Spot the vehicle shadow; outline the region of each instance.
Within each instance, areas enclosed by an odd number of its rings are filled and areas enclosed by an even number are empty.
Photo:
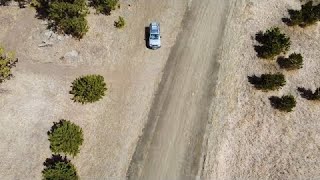
[[[150,30],[149,26],[146,26],[145,29],[145,43],[147,44],[145,44],[148,49],[150,49],[149,44],[149,34]]]

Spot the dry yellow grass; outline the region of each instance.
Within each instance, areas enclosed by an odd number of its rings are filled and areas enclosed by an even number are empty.
[[[0,7],[0,43],[10,50],[15,50],[19,59],[17,67],[13,69],[15,78],[0,85],[0,180],[18,179],[35,180],[41,178],[42,164],[51,155],[47,133],[53,122],[62,118],[70,120],[83,128],[84,134],[84,142],[77,157],[72,161],[77,168],[81,179],[108,179],[112,177],[119,178],[125,177],[128,166],[139,136],[142,131],[153,96],[161,77],[163,67],[169,55],[170,50],[175,41],[186,6],[186,1],[172,1],[144,0],[130,1],[121,1],[121,8],[113,12],[111,16],[95,15],[91,13],[88,17],[90,29],[87,35],[80,41],[65,37],[61,40],[55,41],[52,47],[37,47],[42,43],[44,34],[47,30],[43,21],[35,18],[35,11],[31,8],[20,9],[16,7]],[[97,103],[83,105],[73,102],[69,94],[71,83],[75,78],[88,74],[103,74],[109,89],[105,97]],[[163,47],[156,52],[146,49],[144,40],[145,28],[153,18],[159,21],[162,25]],[[127,21],[126,27],[120,30],[114,28],[113,24],[119,15],[124,16]],[[60,58],[67,54],[69,58]],[[77,57],[71,56],[78,53]]]
[[[203,176],[212,179],[305,179],[320,179],[320,102],[312,102],[302,98],[297,91],[298,86],[315,89],[320,86],[319,74],[320,70],[320,24],[304,29],[297,27],[289,27],[281,22],[281,18],[287,15],[286,8],[300,8],[300,1],[285,0],[281,1],[275,0],[262,1],[258,0],[240,0],[235,3],[230,17],[225,35],[225,42],[220,60],[220,70],[216,94],[213,104],[212,123],[209,129],[209,136],[208,151]],[[253,48],[255,33],[273,26],[278,26],[284,32],[291,37],[292,45],[289,53],[296,52],[301,53],[304,57],[304,68],[293,72],[288,72],[279,69],[276,63],[257,58],[256,54]],[[258,74],[282,71],[287,78],[287,85],[279,91],[265,93],[254,89],[247,79],[248,75]],[[289,93],[293,94],[297,100],[297,105],[293,112],[289,113],[280,112],[272,108],[268,99],[272,95],[280,96]]]

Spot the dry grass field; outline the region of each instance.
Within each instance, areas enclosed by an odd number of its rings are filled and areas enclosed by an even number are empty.
[[[229,19],[224,39],[224,44],[220,60],[220,69],[217,88],[212,108],[212,123],[209,128],[208,155],[207,153],[203,177],[210,179],[320,179],[320,103],[307,100],[301,97],[297,91],[297,87],[303,87],[314,90],[320,86],[319,76],[320,72],[320,24],[303,29],[298,27],[287,27],[280,19],[288,15],[286,9],[291,8],[300,9],[300,1],[285,0],[281,1],[273,0],[262,1],[258,0],[239,0],[234,4],[232,14]],[[270,61],[257,58],[253,45],[256,44],[254,37],[259,30],[265,30],[276,25],[291,38],[292,44],[289,53],[295,52],[303,54],[304,60],[304,65],[302,69],[291,72],[279,69],[275,61]],[[247,76],[258,75],[269,72],[283,72],[286,77],[287,83],[281,90],[267,93],[254,89],[248,81]],[[268,99],[272,95],[280,96],[291,93],[297,100],[297,105],[293,112],[288,113],[280,112],[272,108]]]

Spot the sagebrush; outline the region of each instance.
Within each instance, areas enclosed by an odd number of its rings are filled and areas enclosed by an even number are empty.
[[[11,69],[17,65],[15,64],[19,61],[18,60],[15,56],[13,52],[6,52],[4,48],[0,47],[0,83],[5,81],[6,80],[10,79],[13,75],[12,74]]]
[[[320,87],[316,88],[317,89],[313,92],[311,89],[307,89],[302,87],[298,87],[298,89],[297,89],[300,93],[301,97],[302,97],[309,100],[320,100]]]
[[[301,10],[288,9],[288,11],[290,18],[285,18],[283,19],[286,24],[290,26],[293,26],[298,25],[302,27],[304,27],[309,26],[314,24],[320,20],[320,4],[316,5],[314,5],[313,1],[310,1],[303,5],[301,5]]]
[[[268,29],[265,33],[261,31],[256,34],[256,41],[260,43],[261,45],[254,46],[257,53],[258,57],[267,59],[271,59],[280,54],[280,53],[284,53],[288,51],[290,47],[291,43],[290,38],[286,35],[283,33],[281,33],[280,29],[276,27]]]
[[[281,69],[282,68],[288,70],[292,70],[299,69],[303,67],[303,58],[301,54],[297,53],[294,53],[290,54],[288,58],[280,57],[277,61]]]
[[[296,101],[294,97],[295,96],[289,95],[285,95],[281,97],[279,97],[273,96],[269,98],[270,101],[272,106],[276,109],[280,110],[281,111],[287,112],[291,112],[296,105]]]
[[[42,172],[42,179],[45,180],[77,180],[79,179],[75,166],[65,157],[63,158],[59,155],[53,155],[52,158],[49,158],[44,162],[45,168]]]
[[[117,28],[123,28],[125,25],[125,21],[123,17],[119,16],[119,17],[118,21],[116,21],[114,22],[114,26]]]
[[[286,84],[285,76],[281,73],[278,73],[274,74],[268,73],[270,74],[263,74],[259,77],[255,76],[249,76],[248,79],[251,84],[253,84],[256,89],[268,91],[269,90],[276,90],[280,88]]]

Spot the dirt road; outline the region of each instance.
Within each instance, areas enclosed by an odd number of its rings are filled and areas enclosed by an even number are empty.
[[[221,44],[230,0],[204,0],[202,1],[193,1],[190,10],[185,14],[183,25],[183,29],[179,36],[175,46],[173,48],[164,71],[164,74],[152,107],[149,116],[148,122],[140,139],[127,174],[130,179],[194,179],[197,174],[200,163],[201,150],[205,129],[208,122],[209,109],[211,100],[214,93],[215,80],[218,69],[217,57],[219,56],[219,48]]]

